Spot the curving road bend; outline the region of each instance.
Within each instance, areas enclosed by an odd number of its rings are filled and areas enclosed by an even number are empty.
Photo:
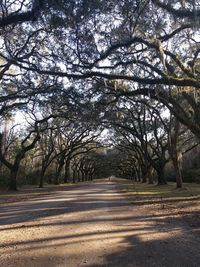
[[[99,266],[118,267],[149,267],[153,266],[160,267],[196,267],[200,266],[200,253],[199,240],[182,222],[170,222],[164,219],[158,218],[149,214],[147,209],[142,206],[133,205],[120,193],[119,188],[122,181],[117,179],[107,180],[109,179],[102,180],[83,184],[73,187],[66,191],[60,191],[28,201],[8,204],[0,206],[0,267],[55,267],[73,267],[80,266],[95,267]]]

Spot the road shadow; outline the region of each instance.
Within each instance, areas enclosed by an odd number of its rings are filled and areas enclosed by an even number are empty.
[[[115,181],[104,184],[98,182],[95,184],[90,183],[81,187],[47,196],[43,196],[36,199],[23,202],[15,203],[0,207],[0,231],[5,232],[13,231],[17,233],[22,229],[24,234],[31,230],[36,229],[40,235],[34,237],[9,239],[4,244],[0,244],[0,248],[5,249],[6,253],[13,255],[8,258],[5,265],[0,264],[1,267],[14,266],[19,266],[38,267],[48,265],[52,267],[62,266],[73,267],[77,266],[98,267],[130,267],[200,267],[200,261],[199,245],[200,241],[200,229],[199,225],[191,226],[184,222],[181,217],[174,218],[179,212],[166,213],[152,214],[149,212],[150,206],[145,209],[141,203],[132,205],[125,197],[117,193],[119,188]],[[43,231],[48,227],[53,230],[47,236],[43,235]],[[191,217],[194,213],[186,211],[185,216]],[[78,245],[79,251],[75,252]],[[97,246],[100,250],[95,250]],[[94,253],[98,254],[94,257]]]

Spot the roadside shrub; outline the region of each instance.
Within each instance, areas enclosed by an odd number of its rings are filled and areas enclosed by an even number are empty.
[[[200,183],[200,169],[186,169],[188,170],[183,170],[182,173],[183,178],[183,182],[187,182],[189,183],[191,182]]]
[[[0,187],[3,188],[8,187],[9,179],[9,173],[7,169],[3,168],[3,170],[1,170],[0,175]]]

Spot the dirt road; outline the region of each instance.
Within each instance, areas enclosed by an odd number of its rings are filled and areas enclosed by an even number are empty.
[[[117,179],[111,181],[105,180],[82,184],[65,191],[60,191],[44,196],[22,202],[6,204],[0,206],[0,267],[47,267],[73,267],[80,266],[95,267],[99,266],[118,267],[124,267],[128,266],[137,267],[150,266],[163,267],[200,267],[200,238],[195,232],[191,232],[189,227],[183,222],[179,221],[170,221],[166,218],[150,214],[149,210],[141,205],[135,205],[130,203],[119,191]]]

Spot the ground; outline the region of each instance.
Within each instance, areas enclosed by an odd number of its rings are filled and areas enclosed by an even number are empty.
[[[103,266],[112,267],[141,267],[145,266],[168,267],[200,267],[200,226],[198,218],[198,208],[193,204],[195,210],[188,210],[188,206],[192,207],[189,200],[184,206],[184,210],[187,214],[183,213],[183,207],[171,206],[170,195],[163,194],[159,197],[148,196],[148,198],[141,197],[141,188],[119,179],[103,180],[85,183],[73,186],[57,187],[56,190],[26,191],[17,194],[19,202],[12,203],[14,199],[13,194],[1,195],[2,204],[0,206],[0,267],[14,266],[21,267],[41,267],[45,266],[68,267],[84,266],[91,267]],[[193,203],[198,196],[187,196]],[[135,187],[136,195],[132,193]],[[180,203],[181,199],[176,202]]]

